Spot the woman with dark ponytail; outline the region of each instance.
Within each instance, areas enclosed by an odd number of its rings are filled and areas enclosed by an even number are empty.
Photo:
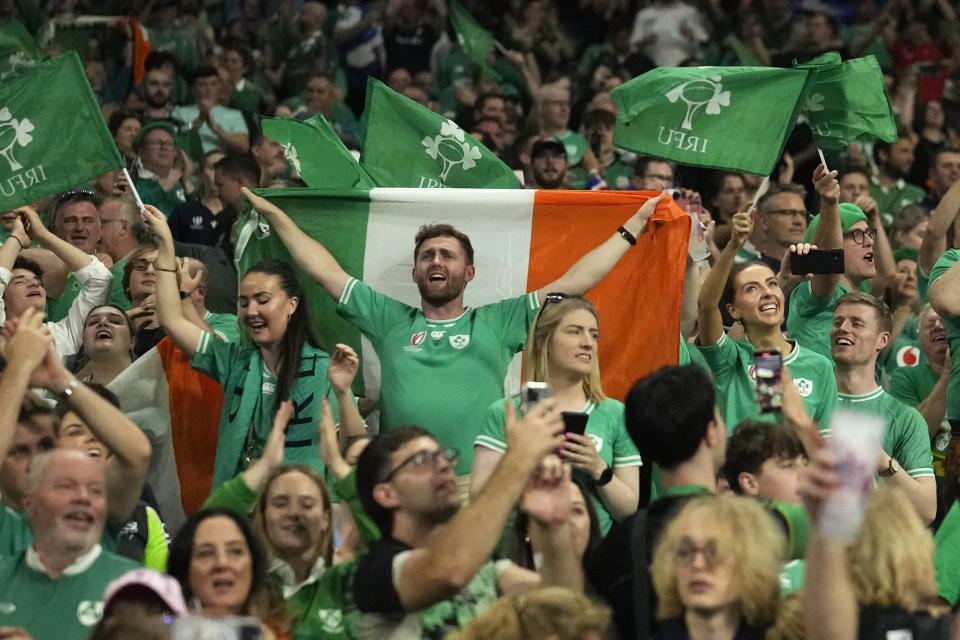
[[[362,420],[354,405],[349,383],[357,368],[357,357],[349,347],[339,345],[332,359],[320,346],[312,331],[307,304],[290,266],[278,260],[263,261],[249,268],[240,281],[237,306],[238,321],[244,332],[243,343],[228,343],[186,319],[182,311],[176,283],[177,264],[171,234],[163,213],[148,205],[142,216],[145,224],[154,232],[159,250],[157,265],[157,304],[159,321],[171,339],[192,361],[192,367],[220,382],[225,393],[212,485],[213,489],[244,470],[262,455],[277,409],[284,400],[293,400],[293,414],[285,434],[283,462],[305,463],[319,469],[323,468],[318,452],[317,424],[320,418],[321,398],[328,395],[347,433],[363,430]]]

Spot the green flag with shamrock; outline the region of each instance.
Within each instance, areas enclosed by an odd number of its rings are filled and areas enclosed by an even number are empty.
[[[261,119],[263,133],[283,146],[285,159],[309,187],[317,189],[336,189],[367,188],[375,186],[372,180],[339,138],[322,114],[317,114],[304,121],[282,117]]]
[[[21,22],[12,19],[0,24],[0,80],[11,78],[36,65],[45,57],[38,44]]]
[[[611,94],[618,108],[618,117],[614,132],[614,144],[622,148],[686,164],[743,171],[759,175],[769,175],[781,155],[785,142],[795,123],[810,72],[798,69],[780,69],[761,67],[661,67],[652,70],[614,89]]]
[[[492,34],[481,26],[458,0],[451,0],[449,7],[449,19],[456,33],[459,44],[468,57],[483,70],[485,75],[500,82],[501,75],[491,67],[488,61],[488,56],[495,43]]]
[[[363,117],[366,134],[360,162],[378,186],[436,188],[434,187],[520,188],[516,174],[493,153],[453,122],[389,88],[371,77],[368,81],[366,105]]]
[[[843,151],[855,141],[872,141],[879,138],[892,143],[897,139],[896,123],[886,91],[883,74],[874,55],[843,61],[837,52],[828,52],[804,64],[795,64],[796,68],[810,70],[813,76],[802,103],[802,112],[808,121],[820,149]]]
[[[108,130],[76,53],[72,52],[41,63],[13,79],[0,83],[0,211],[31,203],[40,198],[91,180],[109,171],[122,168],[124,163]]]

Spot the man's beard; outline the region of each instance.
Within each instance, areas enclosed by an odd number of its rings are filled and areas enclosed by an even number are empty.
[[[417,284],[422,299],[432,306],[437,307],[442,306],[456,299],[462,291],[462,287],[456,287],[448,280],[446,285],[441,291],[431,291],[429,287],[429,280],[424,283],[418,282]]]
[[[459,512],[460,508],[459,502],[455,502],[450,504],[439,507],[435,510],[422,513],[421,516],[424,520],[433,526],[444,524],[449,521]]]

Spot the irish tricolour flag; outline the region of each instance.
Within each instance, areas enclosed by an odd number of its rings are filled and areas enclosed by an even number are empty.
[[[346,271],[380,291],[413,306],[420,306],[419,292],[412,280],[414,235],[423,223],[448,222],[469,235],[475,249],[476,278],[466,286],[466,305],[480,305],[538,289],[559,277],[581,256],[610,237],[652,194],[643,192],[596,192],[480,189],[422,189],[378,188],[367,191],[273,190],[257,191],[288,213],[297,224],[331,251]],[[690,217],[666,197],[654,214],[653,224],[602,283],[587,295],[600,314],[600,361],[605,393],[621,400],[637,378],[665,364],[677,362],[682,288],[690,225]],[[357,347],[363,359],[363,382],[369,396],[376,398],[380,369],[370,344],[362,340],[358,330],[335,314],[334,301],[317,285],[300,273],[324,347],[343,341]],[[249,241],[238,243],[238,261],[241,274],[253,263],[267,258],[292,259],[267,224],[248,222]],[[506,393],[515,393],[519,387],[519,368],[516,361],[506,382]]]

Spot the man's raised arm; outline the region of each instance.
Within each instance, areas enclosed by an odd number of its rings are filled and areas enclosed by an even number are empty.
[[[819,223],[814,233],[813,243],[820,249],[830,249],[843,248],[843,239],[842,226],[839,208],[839,200],[840,194],[836,171],[827,171],[825,165],[821,164],[815,170],[813,177],[814,186],[821,198],[821,206]],[[811,292],[819,299],[826,300],[832,297],[839,283],[839,275],[833,274],[816,274],[811,282]]]
[[[647,223],[663,196],[663,193],[647,200],[635,214],[620,227],[625,230],[626,234],[617,231],[606,241],[583,256],[566,271],[559,279],[537,291],[539,302],[543,303],[547,293],[558,292],[574,295],[582,295],[598,284],[613,268],[633,244],[627,237],[632,237],[635,241],[647,230]]]
[[[265,216],[300,268],[308,274],[326,290],[335,300],[339,300],[350,277],[325,247],[305,233],[278,207],[244,187],[242,190],[246,198],[257,211]]]

